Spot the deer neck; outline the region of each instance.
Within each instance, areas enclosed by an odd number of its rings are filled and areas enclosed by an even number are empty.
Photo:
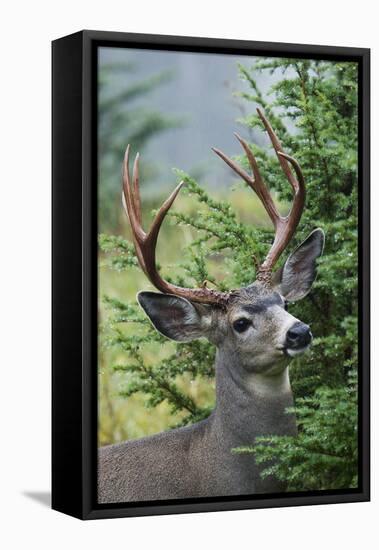
[[[256,436],[273,434],[278,435],[296,435],[296,424],[294,415],[289,414],[284,411],[293,405],[293,397],[289,380],[288,366],[274,376],[267,376],[260,374],[246,372],[238,362],[237,354],[223,350],[218,350],[216,357],[216,406],[214,412],[214,426],[218,435],[225,439],[226,445],[237,444],[248,444],[253,442]]]

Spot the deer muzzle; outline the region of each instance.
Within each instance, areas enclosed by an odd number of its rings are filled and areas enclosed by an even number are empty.
[[[308,325],[299,321],[294,324],[288,331],[286,335],[285,349],[286,353],[290,356],[294,356],[305,351],[309,346],[312,340],[312,334]]]

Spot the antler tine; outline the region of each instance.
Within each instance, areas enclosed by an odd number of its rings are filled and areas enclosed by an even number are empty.
[[[280,217],[279,213],[274,203],[271,195],[269,191],[265,185],[262,178],[260,174],[259,168],[255,157],[253,153],[245,140],[244,140],[236,133],[234,134],[242,146],[245,152],[254,175],[254,185],[250,185],[257,194],[261,200],[267,212],[275,227],[277,226],[278,220]]]
[[[141,224],[142,220],[141,207],[140,193],[139,188],[139,153],[137,153],[135,159],[133,170],[133,189],[132,187],[133,202],[137,221]]]
[[[265,127],[275,151],[280,164],[287,178],[296,193],[298,187],[298,183],[296,179],[293,175],[290,168],[284,158],[287,158],[288,155],[284,154],[281,143],[279,139],[275,133],[271,125],[265,116],[259,108],[257,108],[257,112],[263,123]]]
[[[263,182],[259,170],[256,160],[248,145],[239,135],[235,133],[236,137],[241,144],[245,151],[254,175],[254,178],[252,177],[235,162],[217,148],[212,148],[212,150],[242,178],[255,192],[260,199],[275,227],[276,227],[277,221],[279,214],[272,200],[271,196]]]
[[[252,151],[246,141],[241,138],[238,134],[235,134],[245,152],[254,176],[253,178],[237,164],[218,149],[213,148],[214,152],[228,164],[255,192],[260,199],[275,228],[275,238],[272,246],[264,261],[258,269],[257,279],[265,283],[269,284],[271,280],[271,275],[272,269],[281,254],[288,244],[292,237],[300,220],[304,206],[305,200],[305,184],[301,169],[298,163],[295,159],[283,152],[281,143],[268,121],[261,111],[257,109],[258,114],[262,121],[267,131],[281,166],[294,191],[293,205],[288,215],[284,217],[280,215],[273,201],[271,194],[264,183],[260,173],[257,161]],[[292,171],[290,166],[291,164],[297,176],[297,180]]]
[[[123,167],[123,191],[125,202],[126,209],[130,222],[132,230],[134,236],[138,242],[143,240],[146,235],[142,228],[140,221],[141,214],[137,212],[135,200],[135,196],[131,185],[129,171],[129,160],[130,146],[128,145],[125,153]]]
[[[140,248],[141,241],[146,237],[141,225],[141,212],[139,202],[135,201],[131,187],[129,171],[129,161],[130,145],[128,145],[125,153],[123,167],[123,184],[122,203],[130,223],[137,257],[142,269],[146,274],[146,268],[144,258]],[[132,175],[137,174],[138,179],[138,160]]]
[[[152,225],[146,238],[146,242],[149,242],[151,250],[153,250],[155,255],[155,249],[160,228],[170,208],[174,202],[181,189],[184,184],[184,181],[181,181],[171,194],[165,201],[161,206],[156,215],[153,221]]]
[[[303,175],[299,164],[296,159],[287,154],[283,152],[279,151],[278,153],[279,157],[283,157],[290,162],[294,169],[296,173],[298,180],[295,180],[292,175],[292,179],[296,182],[297,189],[295,191],[299,189],[304,188],[305,190],[305,183]]]
[[[282,157],[286,159],[293,167],[295,171],[297,178],[296,182],[298,187],[295,189],[292,208],[286,217],[288,221],[289,226],[288,231],[288,243],[293,235],[299,223],[304,208],[306,195],[305,185],[305,181],[299,164],[296,159],[287,154],[283,152],[277,153]]]
[[[136,156],[133,169],[133,184],[131,184],[129,172],[129,158],[130,146],[128,145],[125,154],[123,168],[123,205],[130,222],[137,258],[144,272],[157,289],[163,292],[180,296],[196,302],[223,305],[229,300],[229,293],[225,293],[205,288],[198,288],[192,289],[180,287],[172,284],[161,278],[156,266],[156,246],[160,228],[169,210],[176,198],[185,181],[181,181],[179,184],[161,206],[154,219],[150,229],[147,233],[143,230],[142,225],[141,202],[139,190],[139,155]]]

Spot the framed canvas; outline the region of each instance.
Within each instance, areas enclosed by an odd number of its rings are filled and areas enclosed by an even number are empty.
[[[363,501],[369,499],[369,49],[85,31],[53,41],[53,312],[52,491],[53,509],[84,519]]]

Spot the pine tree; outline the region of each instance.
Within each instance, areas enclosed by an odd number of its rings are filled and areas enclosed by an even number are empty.
[[[300,226],[291,246],[299,244],[314,227],[322,227],[326,234],[326,244],[317,279],[309,296],[290,308],[294,315],[311,323],[315,338],[310,352],[291,364],[291,375],[299,426],[299,438],[271,438],[268,433],[257,444],[237,451],[253,453],[252,459],[264,464],[275,456],[277,467],[268,466],[264,475],[274,475],[288,482],[288,489],[310,488],[315,489],[350,487],[356,485],[357,427],[356,392],[351,382],[357,371],[357,101],[357,68],[356,64],[290,59],[263,59],[250,68],[239,66],[240,75],[248,85],[250,91],[239,94],[248,102],[250,115],[239,122],[250,128],[262,128],[254,107],[261,107],[278,134],[286,151],[299,161],[306,180],[307,202]],[[113,366],[114,371],[123,375],[122,395],[126,398],[137,393],[146,396],[146,406],[156,407],[163,402],[169,403],[173,416],[172,425],[184,425],[206,417],[214,405],[212,392],[214,347],[202,340],[186,344],[175,344],[166,340],[155,331],[135,303],[124,303],[118,299],[104,297],[110,312],[103,333],[103,345],[119,350],[124,360]],[[212,198],[187,174],[179,172],[177,177],[184,180],[188,201],[184,210],[174,209],[170,214],[171,223],[188,231],[192,239],[183,251],[181,263],[162,267],[164,278],[186,286],[200,286],[205,280],[223,290],[249,284],[255,277],[252,254],[263,259],[272,241],[273,231],[269,224],[246,225],[227,201]],[[267,142],[262,148],[252,143],[252,149],[258,160],[263,178],[271,190],[275,190],[281,208],[291,202],[291,191]],[[132,244],[119,236],[100,235],[100,248],[107,258],[107,266],[123,272],[138,268]],[[281,77],[264,96],[253,79],[257,72],[281,73]],[[197,397],[191,392],[191,380],[206,389]],[[157,361],[156,347],[167,350],[163,357]],[[238,161],[248,167],[246,158],[242,155]]]

